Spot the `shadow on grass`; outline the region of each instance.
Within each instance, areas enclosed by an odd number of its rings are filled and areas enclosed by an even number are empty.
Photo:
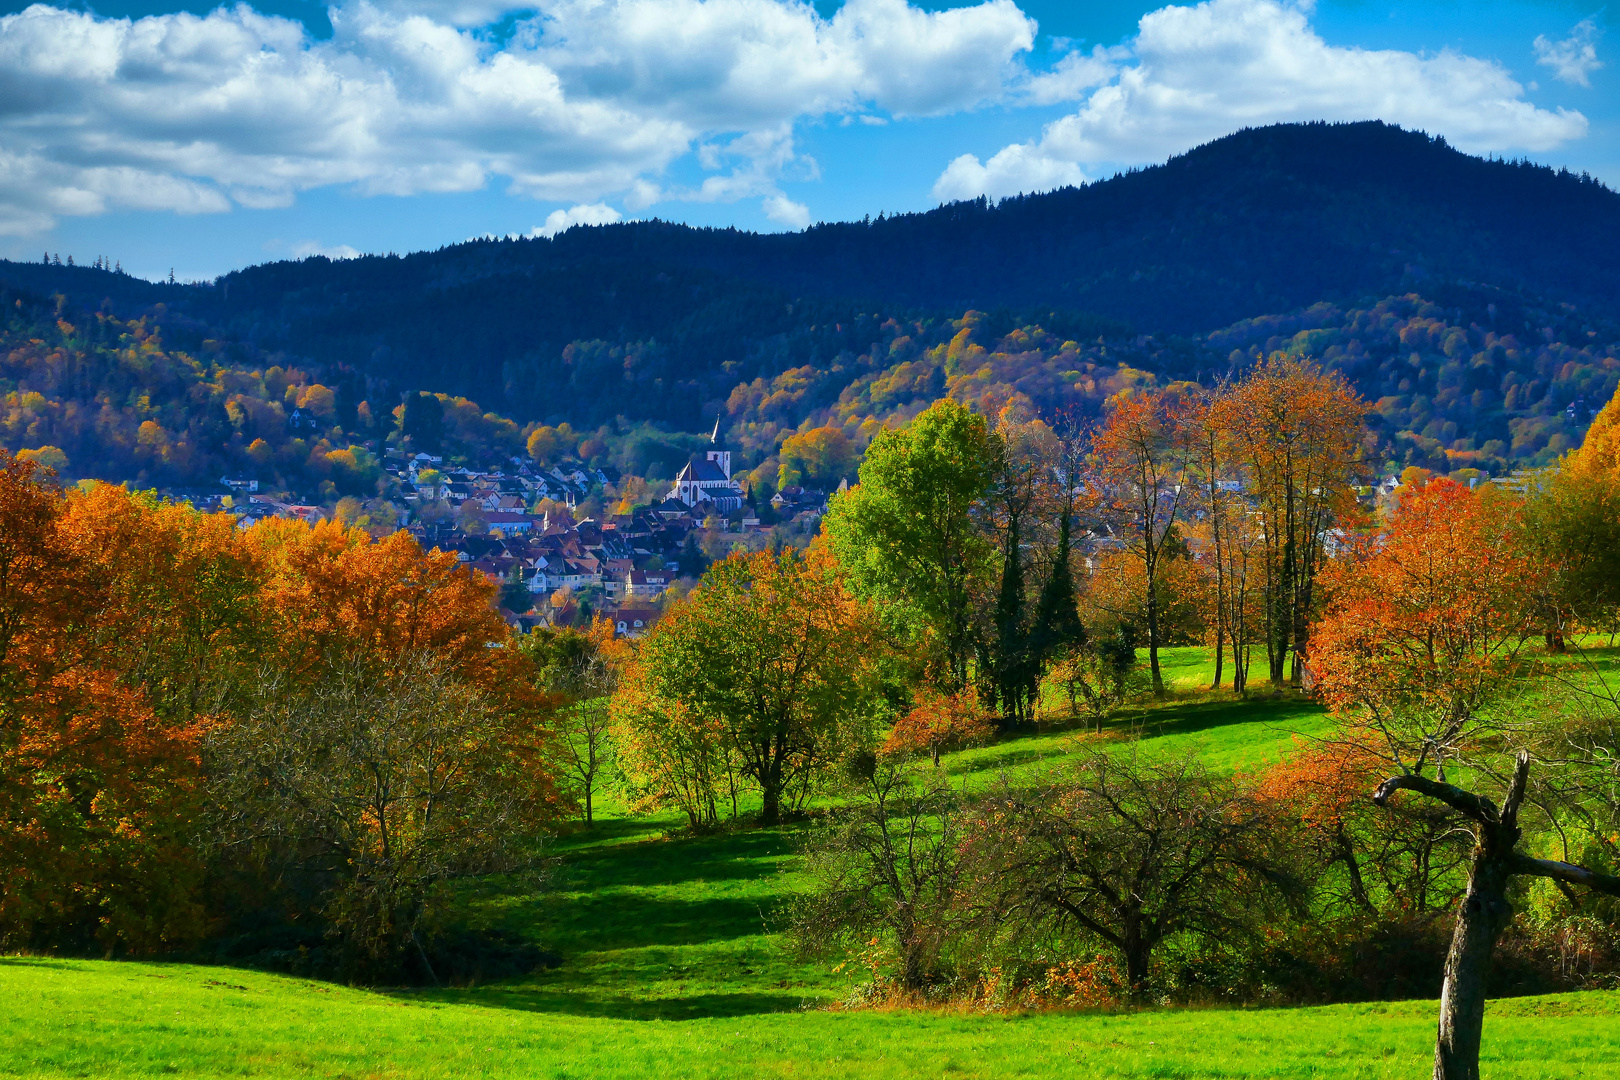
[[[639,999],[569,990],[536,989],[525,987],[483,987],[474,992],[463,993],[451,990],[412,995],[414,999],[448,1003],[475,1003],[483,1006],[586,1017],[643,1021],[671,1020],[677,1021],[740,1017],[760,1014],[800,1011],[806,999],[802,995],[781,991],[699,993],[670,998]]]
[[[565,854],[558,875],[559,888],[578,891],[625,887],[673,886],[694,882],[714,882],[762,879],[776,872],[775,860],[794,851],[790,835],[779,829],[738,830],[721,835],[651,839],[630,844],[596,847]]]
[[[669,829],[669,822],[651,818],[616,817],[598,819],[589,827],[581,823],[574,823],[552,840],[550,849],[553,854],[566,856],[612,848],[622,844],[644,842],[660,839]]]
[[[1283,733],[1298,731],[1298,720],[1321,716],[1326,708],[1314,701],[1289,693],[1272,696],[1254,696],[1244,699],[1202,695],[1134,706],[1100,726],[1081,722],[1070,726],[1009,732],[984,752],[956,757],[951,763],[952,774],[962,776],[1014,769],[1071,754],[1070,739],[1092,739],[1099,745],[1117,744],[1137,737],[1147,743],[1158,739],[1185,738],[1233,727],[1261,725]]]
[[[20,955],[0,956],[0,967],[23,967],[63,971],[82,971],[83,969],[75,959]]]
[[[709,944],[765,934],[765,914],[778,900],[776,896],[675,900],[659,897],[604,896],[560,900],[551,917],[543,920],[543,938],[566,955],[577,947],[608,951],[659,946],[672,947]]]
[[[1154,738],[1189,735],[1239,724],[1262,724],[1284,730],[1293,730],[1290,721],[1307,716],[1316,717],[1326,712],[1325,707],[1314,701],[1290,694],[1275,697],[1181,702],[1170,702],[1151,708],[1139,718],[1127,718],[1119,732],[1127,737],[1140,731],[1142,738]]]

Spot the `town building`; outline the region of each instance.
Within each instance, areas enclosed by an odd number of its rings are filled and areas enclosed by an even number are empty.
[[[703,509],[726,513],[743,506],[744,496],[740,484],[733,479],[731,473],[731,454],[719,439],[720,421],[717,417],[709,446],[701,456],[693,455],[677,476],[666,499],[679,501],[689,508],[708,503]]]

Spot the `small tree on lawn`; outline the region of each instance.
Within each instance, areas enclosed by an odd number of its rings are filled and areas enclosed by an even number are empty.
[[[1149,763],[1129,754],[1094,752],[1037,787],[1025,790],[1005,785],[982,806],[974,836],[976,878],[1001,894],[989,907],[1002,918],[1093,935],[1113,950],[1123,964],[1128,993],[1136,1001],[1147,996],[1153,951],[1174,934],[1223,938],[1256,929],[1281,903],[1297,894],[1289,853],[1269,805],[1232,779],[1216,776],[1191,758]]]
[[[558,699],[557,728],[562,751],[561,764],[583,796],[586,826],[593,826],[594,797],[614,763],[609,697],[617,685],[619,671],[629,658],[628,644],[615,638],[612,623],[598,617],[587,631],[568,628],[540,628],[520,639],[520,648],[535,662],[537,687]]]
[[[806,796],[815,775],[845,758],[851,750],[869,748],[876,697],[877,630],[866,607],[845,592],[831,558],[816,549],[804,555],[790,549],[781,553],[737,554],[714,566],[690,595],[672,604],[641,645],[616,702],[637,746],[661,746],[660,728],[676,723],[683,731],[722,743],[698,756],[706,761],[735,760],[741,773],[757,787],[762,799],[762,823],[777,824],[785,806]],[[658,754],[636,754],[649,779],[665,765]]]
[[[1104,504],[1129,540],[1128,552],[1139,561],[1145,596],[1145,622],[1152,689],[1157,698],[1166,694],[1158,653],[1163,643],[1162,610],[1166,599],[1162,594],[1161,565],[1172,548],[1178,522],[1194,496],[1191,473],[1201,420],[1198,410],[1179,394],[1151,392],[1118,397],[1092,442],[1096,472],[1105,490]]]
[[[968,688],[951,695],[925,688],[918,692],[913,708],[897,721],[883,747],[885,754],[912,753],[927,753],[937,768],[942,751],[976,744],[989,739],[995,731],[995,718],[982,704],[976,691]]]
[[[912,765],[866,754],[853,759],[858,787],[852,799],[833,812],[830,827],[810,832],[804,851],[804,871],[816,885],[790,907],[791,937],[801,955],[824,955],[830,951],[858,952],[876,947],[891,956],[902,989],[916,991],[938,976],[942,951],[966,928],[968,914],[956,901],[963,870],[960,848],[966,816],[961,800],[938,773],[919,779]],[[875,970],[882,964],[881,953],[866,955]]]

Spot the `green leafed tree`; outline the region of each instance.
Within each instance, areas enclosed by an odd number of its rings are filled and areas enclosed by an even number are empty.
[[[934,640],[947,691],[967,685],[973,648],[972,597],[976,585],[995,573],[996,551],[974,520],[975,510],[989,490],[1000,455],[998,438],[983,418],[952,399],[941,399],[905,428],[881,432],[871,445],[859,473],[860,484],[834,499],[823,529],[856,594],[887,604]]]
[[[760,793],[762,823],[771,825],[812,790],[818,775],[870,742],[879,699],[876,675],[877,641],[868,609],[844,591],[832,561],[819,551],[804,556],[790,549],[781,553],[736,554],[711,568],[697,588],[667,611],[644,641],[613,702],[626,732],[624,758],[632,782],[652,796],[683,804],[697,825],[713,815],[714,786],[734,775]]]

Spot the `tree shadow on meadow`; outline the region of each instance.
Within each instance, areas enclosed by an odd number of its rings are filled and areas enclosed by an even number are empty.
[[[465,993],[451,990],[412,995],[417,998],[447,1003],[472,1003],[486,1007],[584,1017],[638,1021],[682,1021],[732,1018],[752,1015],[801,1011],[805,1004],[805,996],[787,990],[765,989],[754,991],[696,993],[664,998],[639,998],[573,989],[516,986],[512,987],[487,987]]]
[[[591,847],[564,854],[556,873],[554,887],[565,892],[622,888],[671,887],[685,884],[766,879],[777,872],[777,860],[794,852],[792,836],[782,829],[738,830],[717,835],[650,838],[628,843]]]
[[[538,930],[542,941],[563,954],[565,967],[572,952],[710,945],[768,933],[766,924],[777,897],[716,897],[687,900],[662,897],[624,897],[608,896],[566,900],[555,906]]]
[[[951,774],[962,776],[1017,769],[1045,761],[1056,761],[1070,753],[1070,743],[1118,744],[1137,738],[1148,744],[1165,739],[1183,739],[1238,726],[1261,725],[1283,733],[1298,731],[1301,720],[1318,717],[1326,710],[1318,703],[1291,693],[1274,696],[1256,694],[1246,699],[1204,696],[1134,707],[1104,722],[1100,730],[1083,722],[1065,727],[1016,731],[1002,736],[989,752],[959,757],[951,761]]]

